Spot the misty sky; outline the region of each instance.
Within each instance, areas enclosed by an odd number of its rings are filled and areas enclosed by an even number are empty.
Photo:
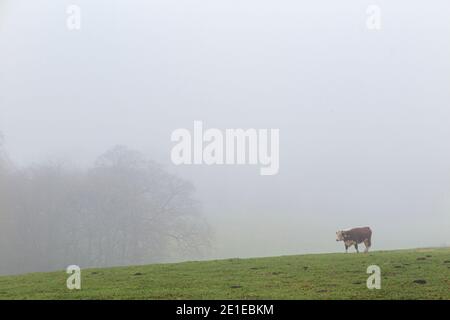
[[[42,0],[0,0],[0,126],[10,158],[21,166],[55,160],[75,166],[88,166],[99,155],[116,144],[123,144],[141,151],[167,168],[194,183],[206,217],[215,233],[213,257],[255,256],[334,251],[343,251],[343,244],[335,242],[335,230],[355,226],[372,226],[374,250],[450,244],[450,4],[447,0],[425,1],[339,1],[197,0],[193,1],[81,0],[62,1]],[[207,128],[280,128],[280,172],[274,176],[259,176],[259,166],[174,166],[170,160],[172,130],[180,128],[192,129],[194,120],[201,120]],[[365,9],[371,4],[380,5],[382,17],[381,31],[367,30]],[[69,31],[66,26],[68,4],[78,4],[82,9],[81,31]]]

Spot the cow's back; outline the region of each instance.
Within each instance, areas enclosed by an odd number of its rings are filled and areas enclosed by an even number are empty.
[[[357,242],[358,243],[360,243],[366,240],[367,240],[371,241],[372,232],[370,228],[371,227],[361,227],[359,228],[354,228],[346,232],[350,239]]]

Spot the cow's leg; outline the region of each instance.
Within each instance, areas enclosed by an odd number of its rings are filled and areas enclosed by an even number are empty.
[[[367,238],[365,241],[364,239],[365,248],[366,246],[365,253],[368,253],[370,246],[369,240]]]
[[[358,254],[359,252],[358,247],[358,243],[357,245],[356,241],[354,245],[357,252]]]
[[[345,244],[345,250],[347,254],[348,252],[348,246],[349,245]]]

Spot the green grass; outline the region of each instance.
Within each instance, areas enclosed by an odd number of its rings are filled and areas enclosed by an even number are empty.
[[[36,273],[17,276],[8,276],[0,277],[0,299],[450,299],[450,248],[440,248],[373,252],[368,254],[341,253],[288,256],[246,259],[233,259],[183,263],[82,270],[82,289],[70,291],[66,287],[67,274],[63,271],[48,273]],[[380,290],[369,290],[366,286],[367,277],[366,268],[373,263],[381,268],[382,281]],[[415,280],[426,280],[425,284],[414,283]]]

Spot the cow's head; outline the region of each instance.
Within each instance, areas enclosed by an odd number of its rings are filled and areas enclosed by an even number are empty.
[[[345,237],[344,236],[344,231],[337,231],[336,234],[336,241],[343,241]]]

